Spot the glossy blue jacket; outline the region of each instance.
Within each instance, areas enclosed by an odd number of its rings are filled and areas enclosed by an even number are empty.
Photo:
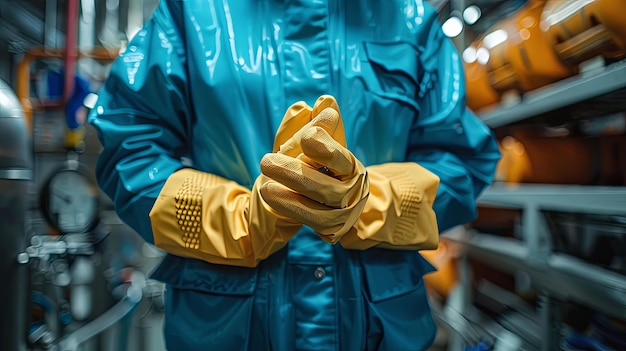
[[[416,161],[442,178],[434,206],[441,231],[475,219],[475,199],[491,179],[500,153],[490,130],[466,109],[462,66],[457,52],[441,32],[435,11],[422,0],[190,0],[186,1],[162,0],[155,12],[114,65],[89,120],[98,131],[103,148],[97,167],[98,183],[113,200],[120,217],[151,243],[152,237],[149,212],[167,177],[185,165],[224,177],[249,187],[260,173],[259,160],[272,149],[274,134],[288,106],[301,99],[312,105],[322,93],[335,96],[341,109],[349,148],[365,166],[389,162]],[[432,343],[435,330],[421,276],[433,269],[417,252],[376,249],[353,251],[326,243],[305,226],[286,247],[254,268],[224,266],[168,255],[152,277],[167,282],[165,336],[168,350],[424,350]]]

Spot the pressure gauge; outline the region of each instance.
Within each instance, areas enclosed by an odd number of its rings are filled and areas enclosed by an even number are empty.
[[[48,178],[43,187],[40,196],[40,203],[43,214],[48,223],[63,234],[72,233],[85,233],[94,227],[98,220],[98,189],[96,183],[87,171],[86,167],[75,160],[68,160]]]

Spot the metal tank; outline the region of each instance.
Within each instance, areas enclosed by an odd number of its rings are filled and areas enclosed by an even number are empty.
[[[28,201],[28,187],[30,182],[32,170],[32,158],[30,136],[23,113],[22,109],[14,92],[4,81],[0,80],[0,277],[2,277],[2,289],[0,289],[0,300],[3,305],[3,310],[0,314],[0,350],[12,350],[19,351],[26,350],[27,327],[30,315],[29,306],[29,273],[27,265],[19,262],[18,256],[25,251],[28,241],[26,230],[26,213]]]

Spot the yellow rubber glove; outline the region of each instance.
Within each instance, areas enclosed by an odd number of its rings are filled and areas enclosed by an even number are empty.
[[[263,201],[258,191],[261,185],[267,178],[263,176],[258,177],[251,191],[234,182],[215,175],[191,169],[182,169],[169,176],[150,213],[155,245],[171,254],[199,259],[212,263],[251,267],[286,245],[289,239],[301,228],[300,224],[276,213]]]
[[[313,228],[326,242],[337,243],[345,233],[356,230],[352,227],[358,219],[366,203],[369,191],[369,183],[367,173],[364,166],[345,146],[345,137],[342,120],[334,97],[322,96],[311,112],[312,120],[295,132],[293,136],[285,141],[279,140],[278,153],[266,154],[261,162],[261,172],[273,180],[264,184],[260,190],[262,196],[271,207],[283,215]],[[297,126],[306,120],[306,112],[294,111],[293,125]]]
[[[436,249],[439,239],[439,234],[436,216],[432,208],[439,183],[439,178],[428,170],[413,162],[404,163],[390,163],[367,167],[370,181],[370,195],[363,211],[355,226],[357,230],[344,235],[340,242],[342,246],[348,249],[364,250],[373,247],[413,250]]]
[[[289,107],[285,114],[277,133],[275,140],[273,151],[290,156],[295,157],[299,156],[302,152],[300,143],[303,133],[314,124],[324,129],[338,142],[345,147],[347,143],[346,142],[343,120],[330,112],[329,114],[320,114],[329,107],[338,112],[339,108],[335,98],[329,95],[322,95],[317,100],[312,108],[303,102],[298,102]]]
[[[276,251],[285,246],[289,239],[301,228],[301,224],[277,213],[261,197],[259,190],[269,179],[263,175],[258,177],[251,191],[233,182],[215,175],[189,169],[183,169],[170,176],[160,193],[150,213],[155,245],[172,254],[200,259],[211,263],[253,267]],[[305,125],[311,121],[312,108],[299,101],[288,109],[278,130],[275,141],[276,151]],[[266,193],[266,197],[272,201],[277,202],[271,195]],[[329,103],[321,101],[320,106]]]
[[[309,128],[317,126],[328,132],[342,147],[346,145],[343,121],[331,112],[325,111],[329,107],[339,112],[336,100],[331,96],[326,95],[319,98],[312,109],[304,103],[296,103],[289,108],[281,125],[274,147],[274,152],[301,159],[304,163],[285,173],[282,171],[297,163],[279,156],[272,156],[262,162],[262,168],[267,175],[273,171],[277,174],[276,178],[286,177],[285,183],[294,183],[289,177],[290,174],[297,179],[305,172],[316,181],[306,182],[295,181],[295,187],[299,184],[313,191],[312,198],[319,201],[312,201],[302,197],[294,197],[294,192],[272,181],[268,182],[261,189],[262,196],[273,196],[276,201],[268,200],[277,210],[281,208],[281,213],[304,217],[298,220],[309,224],[320,232],[332,232],[334,222],[337,228],[340,222],[344,224],[340,229],[349,231],[343,236],[321,236],[328,241],[333,242],[340,238],[343,247],[362,250],[372,247],[413,250],[432,249],[437,247],[439,235],[435,213],[432,208],[439,183],[438,177],[416,163],[391,163],[367,167],[370,192],[367,202],[357,204],[364,207],[356,225],[349,228],[359,210],[354,211],[348,207],[344,213],[338,213],[325,217],[323,211],[327,211],[329,207],[323,207],[319,203],[333,203],[350,197],[337,196],[341,191],[326,190],[316,194],[313,188],[326,187],[325,179],[311,169],[319,170],[324,161],[317,162],[303,154],[302,139],[316,139],[314,133]],[[326,226],[320,228],[311,222],[320,218],[327,221]],[[313,145],[310,149],[316,150],[317,146]],[[344,155],[343,160],[351,158]]]

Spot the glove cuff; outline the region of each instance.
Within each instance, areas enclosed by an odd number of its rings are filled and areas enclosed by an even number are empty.
[[[207,240],[204,238],[202,226],[204,212],[202,197],[205,188],[213,186],[220,181],[217,176],[185,168],[173,173],[167,180],[155,202],[150,212],[152,226],[155,245],[170,253],[186,257],[199,258],[206,249]]]
[[[284,222],[267,211],[256,202],[251,202],[254,198],[248,189],[234,182],[215,175],[191,169],[183,169],[176,172],[169,177],[159,195],[150,213],[155,245],[172,254],[200,259],[211,263],[244,266],[256,266],[258,262],[285,245],[287,241],[300,227]]]
[[[366,249],[373,246],[393,248],[406,248],[417,249],[436,248],[438,240],[438,228],[435,214],[432,207],[436,195],[439,182],[438,177],[416,163],[408,162],[404,163],[388,163],[367,168],[370,180],[370,196],[363,212],[356,225],[357,231],[342,238],[341,242],[344,247],[356,249]]]

